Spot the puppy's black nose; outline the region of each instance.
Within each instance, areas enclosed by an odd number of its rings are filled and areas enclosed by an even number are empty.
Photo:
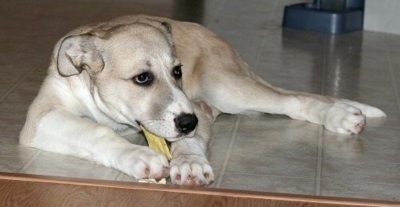
[[[182,113],[174,119],[175,125],[178,131],[184,134],[188,134],[193,131],[196,127],[198,122],[196,115],[192,114],[190,114]]]

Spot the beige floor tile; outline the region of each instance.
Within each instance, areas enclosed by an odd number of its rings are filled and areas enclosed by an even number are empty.
[[[322,169],[322,179],[329,179],[334,180],[339,179],[357,182],[363,182],[373,184],[371,183],[388,184],[400,184],[400,164],[374,163],[364,163],[357,160],[335,160],[323,160]]]
[[[371,183],[366,183],[354,181],[336,179],[334,180],[322,180],[322,186],[321,195],[324,196],[345,197],[370,199],[379,200],[398,201],[400,196],[400,185],[394,185],[388,184],[390,185]]]
[[[120,173],[119,171],[99,165],[95,163],[87,161],[87,160],[65,155],[56,154],[48,152],[42,152],[24,168],[23,173],[45,175],[56,176],[85,178],[94,179],[115,180]]]
[[[312,179],[307,179],[287,177],[264,176],[256,175],[226,173],[221,185],[221,188],[249,190],[258,191],[271,192],[288,193],[312,195],[315,194],[315,181]]]

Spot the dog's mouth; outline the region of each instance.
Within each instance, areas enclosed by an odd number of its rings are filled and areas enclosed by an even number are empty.
[[[165,138],[168,142],[175,142],[181,140],[185,138],[184,136],[181,136],[179,137]]]
[[[170,142],[175,142],[185,138],[190,138],[195,136],[196,130],[198,126],[198,120],[195,114],[191,113],[181,113],[175,116],[171,121],[171,118],[159,119],[145,119],[141,120],[135,119],[136,125],[143,127],[148,131],[157,136],[165,139]]]
[[[153,134],[161,138],[163,138],[169,142],[175,142],[183,139],[189,137],[193,137],[194,135],[194,131],[189,134],[180,133],[175,131],[172,133],[162,133],[165,132],[165,131],[157,127],[153,127],[155,126],[152,124],[145,124],[142,122],[136,120],[136,122],[139,127],[143,127]]]

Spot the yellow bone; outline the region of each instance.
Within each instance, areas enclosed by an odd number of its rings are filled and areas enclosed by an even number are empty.
[[[172,159],[172,155],[164,138],[157,136],[153,134],[142,126],[140,126],[143,131],[148,143],[149,147],[157,152],[158,152],[166,156],[168,160],[170,160]]]

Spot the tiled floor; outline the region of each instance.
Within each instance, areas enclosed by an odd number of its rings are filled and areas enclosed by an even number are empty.
[[[328,132],[319,126],[281,116],[270,116],[250,117],[223,115],[217,120],[209,153],[217,178],[212,187],[256,190],[261,191],[391,200],[400,201],[400,120],[400,36],[369,32],[359,32],[337,36],[331,36],[301,31],[285,30],[280,27],[284,5],[296,2],[296,0],[248,1],[233,0],[225,1],[212,0],[198,1],[171,0],[113,1],[109,0],[93,1],[86,0],[58,1],[43,0],[35,1],[22,0],[18,1],[0,1],[0,171],[129,181],[133,179],[115,170],[100,166],[78,158],[50,153],[18,146],[18,134],[23,124],[28,105],[36,94],[43,79],[53,45],[64,33],[79,25],[131,13],[144,13],[200,22],[228,39],[256,71],[272,83],[285,88],[343,97],[371,104],[380,107],[389,115],[385,120],[369,120],[367,129],[360,136],[344,136]]]

